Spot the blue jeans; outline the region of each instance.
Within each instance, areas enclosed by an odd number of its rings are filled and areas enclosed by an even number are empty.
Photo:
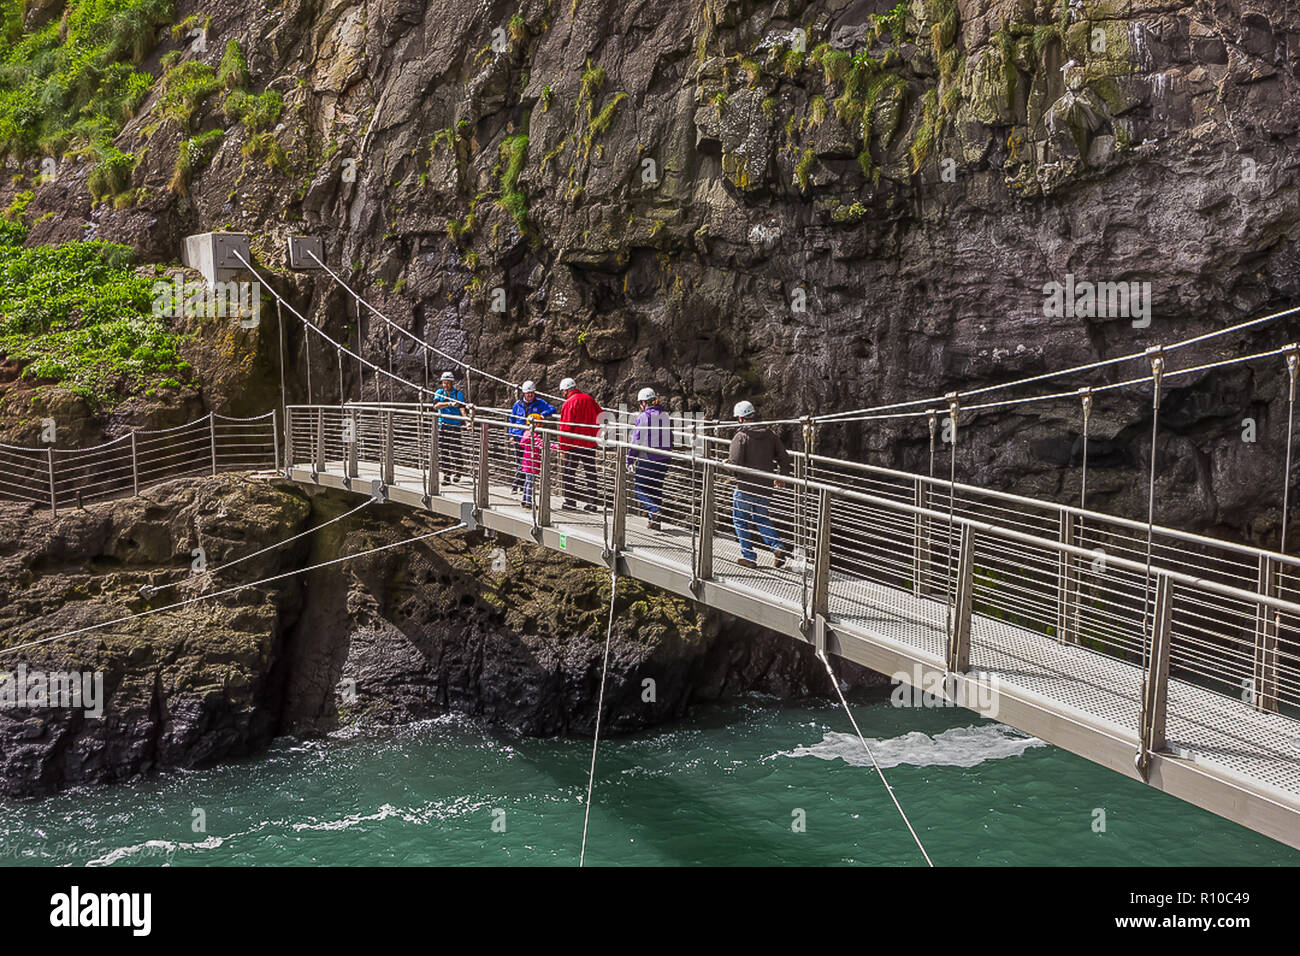
[[[523,495],[522,499],[524,504],[531,504],[532,502],[535,476],[532,474],[521,474],[524,480],[523,485]]]
[[[774,553],[782,548],[783,544],[772,525],[769,513],[769,499],[763,496],[743,493],[738,489],[733,492],[733,524],[743,557],[751,561],[755,561],[757,556],[752,543],[753,531],[756,527],[763,540]]]
[[[642,506],[650,519],[657,519],[661,510],[663,495],[663,485],[668,465],[667,461],[654,461],[647,459],[639,459],[636,463],[634,482],[634,491],[636,499]]]

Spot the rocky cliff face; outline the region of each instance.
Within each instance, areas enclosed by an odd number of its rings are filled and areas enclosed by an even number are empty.
[[[221,571],[222,565],[317,527],[357,505],[353,497],[322,493],[310,497],[292,484],[225,477],[171,482],[135,498],[50,517],[24,507],[0,507],[0,630],[6,647],[133,615],[134,619],[0,656],[0,668],[13,690],[19,674],[102,673],[102,715],[92,719],[85,708],[40,705],[16,708],[0,693],[0,794],[26,795],[78,784],[107,782],[165,768],[190,767],[256,752],[278,733],[315,734],[349,723],[397,723],[455,711],[534,735],[592,732],[610,595],[605,571],[579,567],[540,548],[458,532],[297,575],[294,571],[434,529],[434,524],[395,505],[377,506]],[[603,726],[614,733],[651,726],[681,716],[689,704],[755,691],[786,696],[831,694],[823,667],[806,647],[624,581],[619,582]],[[278,575],[278,581],[168,610],[170,604]],[[845,662],[845,678],[860,683],[881,680]],[[198,547],[211,570],[202,575],[191,570]],[[491,570],[498,547],[505,555],[506,571]]]
[[[167,38],[151,56],[217,64],[229,39],[246,51],[249,91],[278,91],[285,107],[272,131],[231,119],[219,93],[200,100],[186,128],[160,117],[155,93],[119,139],[144,155],[132,174],[132,206],[91,206],[84,177],[66,176],[38,191],[31,209],[60,211],[34,228],[31,243],[93,234],[134,244],[149,259],[174,262],[183,234],[220,227],[251,232],[267,265],[281,265],[283,237],[295,231],[324,236],[329,260],[398,322],[439,347],[516,381],[532,377],[551,390],[569,372],[611,405],[652,383],[683,408],[715,413],[748,395],[769,415],[836,410],[935,394],[1132,351],[1298,301],[1300,13],[1286,0],[903,0],[843,0],[627,4],[612,0],[531,0],[475,4],[289,0],[281,5],[225,3],[211,16],[205,53]],[[1280,487],[1279,361],[1255,370],[1171,380],[1163,443],[1165,520],[1259,536],[1276,518],[1258,511],[1261,469]],[[1076,495],[1080,409],[1070,401],[968,420],[958,474],[1038,494]],[[1092,427],[1092,503],[1128,514],[1141,510],[1133,479],[1144,463],[1149,399],[1133,390],[1099,401]],[[1150,282],[1150,327],[1134,328],[1131,319],[1045,316],[1043,285],[1078,280]],[[921,468],[929,435],[921,419],[836,427],[822,432],[823,449]],[[275,281],[336,336],[355,341],[355,302],[320,276],[281,274]],[[185,137],[228,128],[207,165],[168,190]],[[317,397],[338,391],[331,350],[313,349]],[[425,355],[395,344],[393,359],[402,376],[423,381]],[[305,397],[301,327],[289,325],[295,395]],[[384,332],[364,321],[368,355],[384,355]],[[1242,445],[1239,421],[1258,418],[1261,443]],[[265,355],[273,343],[250,337],[237,348]],[[1271,328],[1252,340],[1281,345],[1288,330]],[[505,397],[477,381],[478,399]]]

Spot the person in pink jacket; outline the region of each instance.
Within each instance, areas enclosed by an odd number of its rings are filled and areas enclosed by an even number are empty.
[[[545,436],[536,432],[536,427],[542,420],[542,415],[534,413],[527,416],[527,427],[520,440],[520,469],[524,477],[523,496],[521,503],[524,507],[530,507],[532,503],[535,478],[540,473],[542,452]]]

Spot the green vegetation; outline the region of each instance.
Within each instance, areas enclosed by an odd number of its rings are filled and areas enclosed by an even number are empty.
[[[575,107],[575,114],[585,103],[589,120],[592,113],[595,97],[603,87],[606,80],[606,72],[603,67],[593,67],[589,58],[580,83],[579,95]]]
[[[239,120],[251,134],[271,128],[278,120],[283,108],[283,100],[280,94],[272,89],[259,94],[252,94],[239,90],[234,90],[227,95],[223,104],[223,111],[226,115]]]
[[[815,154],[813,149],[809,148],[805,150],[795,168],[795,177],[801,191],[806,191],[809,183],[809,176],[812,164],[815,158]]]
[[[10,204],[0,216],[5,222],[10,223],[20,224],[27,207],[35,196],[31,189],[16,194]]]
[[[166,72],[161,79],[163,93],[157,105],[163,116],[178,123],[184,131],[188,131],[195,111],[210,96],[218,91],[221,85],[213,68],[196,60],[189,60],[181,63]]]
[[[526,133],[506,138],[501,145],[499,166],[501,170],[499,183],[501,194],[498,205],[512,215],[521,233],[526,232],[528,207],[526,197],[518,187],[518,179],[527,157],[529,139]]]
[[[104,144],[93,147],[97,160],[90,170],[87,183],[93,204],[112,201],[116,207],[122,205],[129,200],[129,183],[137,161],[133,154],[127,153],[110,144]]]
[[[217,81],[228,90],[243,89],[249,85],[249,75],[246,59],[237,41],[232,39],[228,41],[217,71]]]
[[[810,116],[813,125],[818,125],[825,121],[828,114],[828,106],[825,97],[821,95],[813,96],[810,106]]]
[[[593,139],[607,131],[612,123],[614,113],[621,102],[627,99],[627,93],[620,92],[615,95],[589,123],[584,141],[586,149],[586,154],[589,154]]]
[[[916,174],[928,156],[937,136],[938,128],[942,121],[939,109],[939,98],[937,89],[932,89],[926,91],[922,101],[923,107],[922,123],[909,150],[912,161],[912,172]]]
[[[832,220],[837,223],[848,222],[856,222],[865,216],[867,209],[860,202],[856,201],[850,205],[840,205],[833,210],[831,216]]]
[[[99,405],[110,405],[138,391],[178,385],[188,377],[190,366],[179,358],[176,338],[152,312],[152,279],[137,275],[130,267],[132,252],[128,247],[102,242],[72,242],[55,247],[19,248],[26,229],[6,221],[0,232],[0,353],[23,365],[22,376],[25,380],[54,382]]]
[[[31,32],[24,31],[23,18],[27,4],[20,0],[0,0],[0,154],[21,159],[40,154],[57,155],[73,148],[102,146],[112,140],[143,102],[155,79],[135,67],[153,50],[156,28],[172,20],[172,0],[68,0],[64,15]]]
[[[206,167],[219,147],[226,131],[215,128],[183,141],[179,150],[169,189],[178,195],[188,195],[189,186],[194,174]]]
[[[890,34],[894,44],[899,45],[907,38],[906,25],[908,4],[905,0],[901,0],[898,4],[887,13],[879,15],[872,15],[870,22],[873,38],[878,40],[886,31]]]
[[[511,39],[515,44],[522,44],[528,39],[528,31],[526,23],[522,16],[516,13],[512,16],[508,22],[508,32]]]
[[[252,94],[239,90],[233,90],[227,95],[222,109],[227,115],[239,120],[249,134],[240,152],[246,157],[262,156],[268,167],[284,172],[288,170],[289,162],[283,148],[270,129],[278,120],[283,108],[283,99],[277,91],[267,90],[259,94]]]

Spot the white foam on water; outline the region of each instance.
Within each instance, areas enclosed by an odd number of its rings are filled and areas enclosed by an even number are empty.
[[[938,766],[973,767],[987,761],[1022,755],[1028,748],[1048,745],[1043,740],[1022,734],[1007,725],[991,724],[950,729],[933,736],[917,731],[886,740],[868,739],[868,743],[882,770],[905,764],[919,767]],[[825,760],[840,759],[853,766],[872,766],[872,761],[855,734],[828,731],[820,743],[809,746],[801,746],[777,755],[791,757],[814,757]]]

